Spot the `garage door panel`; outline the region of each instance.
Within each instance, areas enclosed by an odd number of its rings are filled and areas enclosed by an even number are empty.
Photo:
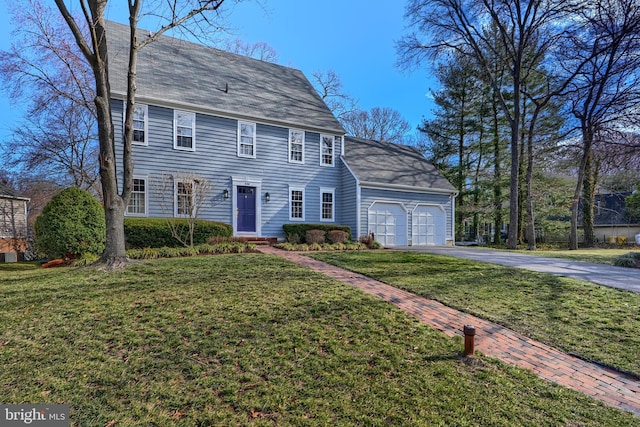
[[[446,220],[444,210],[438,206],[418,206],[412,213],[413,226],[412,235],[412,243],[417,246],[432,245],[444,245],[446,240]]]
[[[368,213],[369,225],[369,230],[373,232],[376,240],[384,246],[398,246],[407,244],[407,214],[402,205],[393,203],[375,202],[369,209]]]

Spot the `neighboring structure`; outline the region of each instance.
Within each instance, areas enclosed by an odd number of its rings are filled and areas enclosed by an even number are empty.
[[[298,70],[237,55],[169,37],[163,37],[140,50],[137,72],[136,113],[134,119],[134,189],[126,214],[133,216],[188,216],[196,180],[206,179],[212,186],[198,217],[232,224],[235,236],[284,237],[283,223],[325,223],[351,226],[353,238],[373,232],[377,240],[386,246],[453,243],[453,211],[455,190],[416,149],[344,137],[344,130],[304,75]],[[128,52],[129,27],[109,22],[110,71],[117,156],[121,160]],[[167,195],[167,176],[173,183]]]
[[[0,261],[15,261],[19,253],[23,253],[26,249],[27,229],[27,203],[29,199],[22,196],[4,184],[0,183]]]
[[[640,233],[640,223],[626,215],[626,207],[625,198],[631,194],[631,192],[623,192],[625,193],[595,194],[594,215],[594,230],[597,241],[608,243],[622,243],[623,240],[630,244],[635,242],[635,235]],[[580,223],[582,223],[582,212],[580,209]]]

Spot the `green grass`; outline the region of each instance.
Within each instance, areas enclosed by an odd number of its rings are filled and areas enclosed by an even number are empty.
[[[498,323],[537,340],[547,343],[559,349],[640,375],[640,317],[640,294],[609,288],[577,280],[474,261],[439,255],[389,251],[362,253],[328,253],[313,255],[313,257],[374,278],[430,299],[438,300],[446,305]]]
[[[569,390],[544,381],[527,372],[484,357],[467,360],[460,357],[461,339],[451,339],[387,304],[355,289],[275,257],[258,254],[245,254],[142,261],[123,271],[107,273],[88,268],[41,269],[33,267],[0,269],[0,393],[3,403],[69,403],[72,425],[83,426],[274,426],[385,426],[389,425],[434,426],[638,426],[638,419]]]

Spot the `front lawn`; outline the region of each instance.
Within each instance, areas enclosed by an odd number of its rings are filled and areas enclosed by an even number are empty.
[[[331,279],[278,258],[260,254],[243,254],[142,261],[123,271],[107,273],[88,268],[0,268],[0,392],[2,403],[65,403],[70,405],[73,426],[247,426],[351,426],[355,425],[468,426],[638,426],[638,419],[627,413],[607,407],[583,395],[546,382],[525,371],[482,357],[470,361],[460,358],[461,339],[451,339],[409,317],[391,305]]]
[[[640,317],[640,294],[606,287],[578,280],[446,256],[412,252],[379,251],[362,253],[324,253],[312,255],[313,257],[371,277],[427,298],[437,300],[449,306],[495,322],[569,353],[575,354],[640,375]]]

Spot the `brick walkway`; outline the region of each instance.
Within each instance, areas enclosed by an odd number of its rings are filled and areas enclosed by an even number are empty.
[[[561,385],[584,393],[609,405],[629,411],[640,418],[640,382],[622,374],[571,356],[493,323],[453,309],[442,304],[393,287],[362,275],[355,273],[295,253],[264,246],[258,248],[261,252],[283,257],[297,264],[304,266],[351,285],[391,303],[411,315],[452,337],[456,335],[462,336],[462,326],[471,324],[476,328],[475,348],[485,355],[497,358],[507,363],[532,371],[540,377]]]

